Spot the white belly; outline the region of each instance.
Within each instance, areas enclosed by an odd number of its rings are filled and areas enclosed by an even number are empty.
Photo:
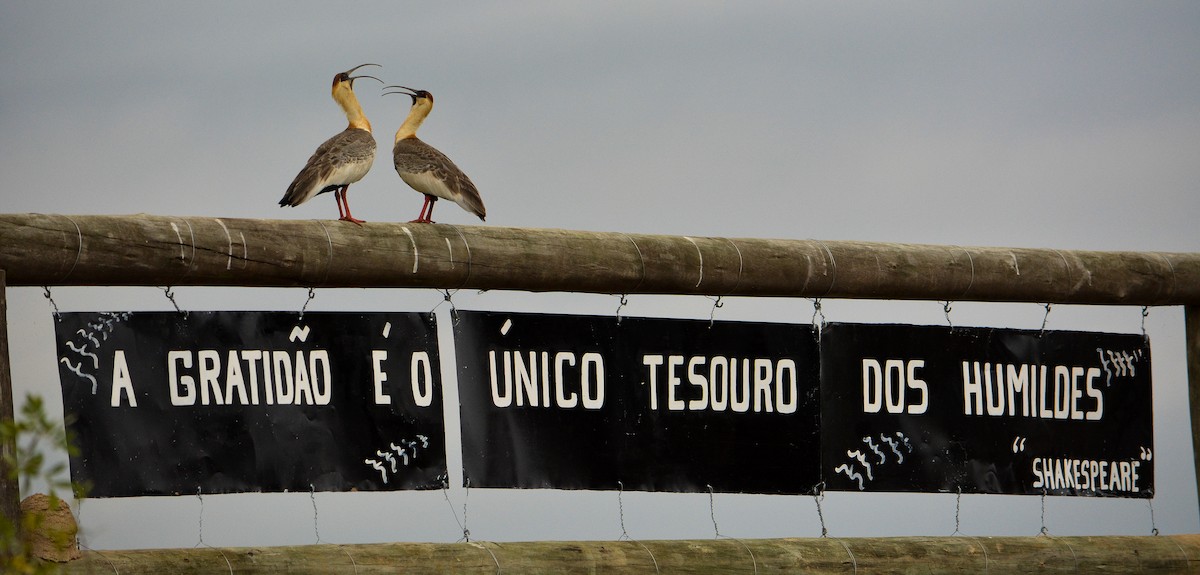
[[[398,172],[403,181],[415,190],[421,193],[452,201],[457,201],[458,194],[452,190],[441,180],[434,176],[433,172],[410,173],[408,172]]]

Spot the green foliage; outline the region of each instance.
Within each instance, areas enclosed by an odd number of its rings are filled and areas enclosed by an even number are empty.
[[[18,481],[27,487],[40,483],[45,485],[49,495],[51,510],[59,506],[58,492],[70,490],[77,496],[82,496],[81,490],[71,483],[67,474],[67,463],[61,462],[47,465],[47,452],[64,452],[73,456],[76,450],[68,441],[64,425],[50,419],[46,413],[41,396],[27,395],[20,413],[14,420],[0,421],[0,445],[16,445],[15,453],[8,450],[0,450],[0,466],[7,474],[6,481]],[[35,574],[59,573],[58,565],[33,558],[29,540],[21,534],[33,533],[39,529],[44,519],[43,513],[23,513],[16,523],[6,516],[0,516],[0,573]],[[74,541],[55,541],[65,549]]]

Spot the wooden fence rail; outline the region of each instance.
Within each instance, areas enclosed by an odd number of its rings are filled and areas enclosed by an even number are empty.
[[[159,285],[359,287],[429,287],[630,294],[643,293],[1057,303],[1146,305],[1200,305],[1200,254],[942,246],[832,241],[711,238],[560,230],[389,223],[352,224],[338,221],[258,220],[203,217],[20,215],[0,215],[0,269],[7,269],[9,285]]]
[[[1155,537],[932,537],[740,540],[736,539],[661,541],[496,543],[332,545],[262,548],[205,548],[165,550],[86,552],[84,559],[69,563],[67,573],[178,574],[287,573],[291,575],[401,573],[409,575],[522,573],[531,574],[634,574],[679,573],[849,575],[919,573],[927,575],[977,573],[996,575],[1036,573],[1134,573],[1145,574],[1188,573],[1200,567],[1200,535],[1171,535]]]
[[[1194,449],[1200,449],[1200,253],[1121,252],[923,245],[838,241],[746,239],[373,222],[360,226],[338,221],[259,220],[203,217],[0,214],[0,418],[11,417],[11,388],[7,382],[4,286],[122,286],[427,287],[632,294],[640,293],[754,296],[1185,306]],[[1046,572],[1175,573],[1191,571],[1200,555],[1200,534],[1156,537],[1095,537],[818,539],[476,544],[405,544],[91,552],[67,566],[67,572],[174,573],[393,573],[398,567],[409,573],[698,573],[883,573]],[[16,486],[0,481],[0,511],[15,507]]]

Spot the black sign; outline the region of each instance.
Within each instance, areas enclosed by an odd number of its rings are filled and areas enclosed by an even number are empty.
[[[464,480],[472,487],[499,487],[704,492],[805,493],[818,482],[818,350],[811,326],[654,319],[471,312],[460,312],[455,331],[463,439]]]
[[[423,489],[442,487],[446,471],[441,381],[435,324],[429,314],[375,313],[289,313],[192,311],[187,313],[68,313],[57,316],[58,353],[65,411],[81,452],[70,461],[73,480],[90,486],[89,495],[97,497],[260,491],[330,491]]]
[[[822,416],[822,474],[830,490],[948,492],[1152,497],[1154,484],[1152,408],[1149,343],[1143,336],[1072,332],[1044,332],[976,328],[833,324],[823,330],[821,345]]]

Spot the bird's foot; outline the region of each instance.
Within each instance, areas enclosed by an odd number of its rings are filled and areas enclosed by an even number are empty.
[[[425,218],[427,219],[417,218],[419,219],[412,220],[408,223],[435,223],[437,222],[433,222],[431,219]]]
[[[346,214],[339,218],[339,221],[348,221],[360,226],[366,221],[355,218],[348,214]]]

